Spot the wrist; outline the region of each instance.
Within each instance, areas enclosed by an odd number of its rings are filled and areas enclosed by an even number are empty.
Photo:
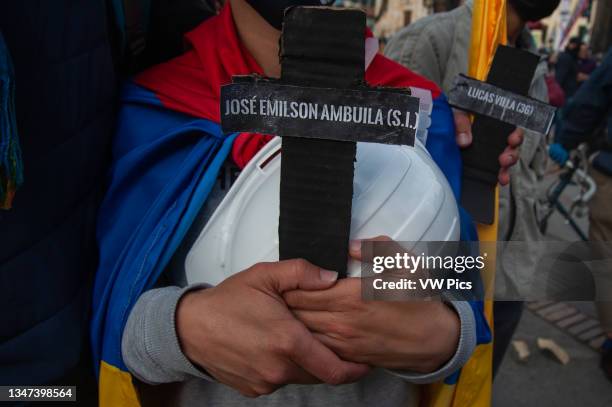
[[[442,322],[440,325],[440,334],[436,337],[440,339],[439,348],[439,355],[440,355],[438,367],[439,368],[451,359],[454,355],[458,346],[461,333],[461,321],[459,316],[453,307],[446,303],[441,303],[442,307]]]
[[[452,307],[442,301],[435,304],[437,309],[435,313],[436,318],[432,318],[433,324],[429,327],[430,335],[426,342],[428,344],[427,351],[428,359],[420,371],[423,373],[428,373],[436,371],[446,364],[456,353],[461,333],[461,321],[458,315]]]
[[[429,319],[425,323],[429,328],[429,337],[421,339],[420,343],[426,343],[430,346],[422,352],[426,354],[423,360],[427,360],[430,365],[420,364],[418,368],[407,367],[390,370],[391,373],[412,383],[422,384],[433,383],[445,379],[458,371],[471,357],[476,346],[476,322],[473,308],[467,301],[452,301],[448,303],[437,302],[435,306],[440,306],[439,310],[430,309],[427,313]],[[453,347],[452,356],[444,362],[447,352]],[[459,329],[458,339],[454,327],[454,323],[458,323]],[[453,339],[449,341],[440,341],[446,336]],[[449,345],[456,339],[455,346]]]
[[[203,304],[210,295],[212,288],[203,288],[185,292],[177,304],[175,318],[175,325],[176,333],[180,348],[185,356],[194,364],[199,365],[198,349],[203,346],[202,342],[205,338],[198,334],[198,329],[201,325],[202,319],[207,313],[201,311],[206,308]]]

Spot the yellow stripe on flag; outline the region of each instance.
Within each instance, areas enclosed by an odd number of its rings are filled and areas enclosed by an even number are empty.
[[[116,367],[102,361],[100,365],[99,386],[99,407],[140,407],[140,402],[137,395],[136,390],[132,381],[132,376],[127,372],[122,371]]]

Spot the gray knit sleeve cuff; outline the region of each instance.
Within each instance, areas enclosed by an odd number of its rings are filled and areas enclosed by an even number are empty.
[[[471,307],[468,302],[462,301],[452,301],[448,304],[453,306],[460,319],[460,336],[458,345],[455,354],[446,364],[436,371],[424,374],[407,371],[390,370],[391,373],[415,384],[424,384],[437,382],[445,379],[460,369],[470,358],[476,346],[476,329],[475,318]]]
[[[191,290],[205,288],[210,286],[201,284],[183,288],[172,286],[149,290],[140,297],[130,313],[122,337],[122,354],[124,362],[132,374],[140,380],[149,384],[156,384],[183,381],[191,377],[197,377],[209,380],[214,380],[204,372],[193,365],[182,352],[175,328],[175,316],[177,304],[183,295]]]

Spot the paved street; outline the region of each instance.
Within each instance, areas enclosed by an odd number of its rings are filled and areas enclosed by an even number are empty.
[[[512,349],[507,354],[494,385],[494,407],[513,407],[522,406],[555,407],[575,406],[586,407],[612,407],[612,384],[606,380],[598,366],[599,360],[598,353],[543,319],[526,310],[514,338],[528,342],[531,354],[526,363],[520,363]],[[549,355],[538,350],[536,343],[537,337],[552,338],[567,351],[572,359],[565,367]],[[594,314],[593,306],[590,311]]]
[[[599,354],[585,342],[579,341],[565,329],[559,327],[534,311],[526,309],[514,338],[528,342],[531,354],[526,362],[519,362],[515,352],[511,347],[495,380],[493,403],[493,407],[510,407],[523,406],[552,407],[579,406],[584,407],[612,407],[612,383],[608,382],[599,368]],[[567,365],[563,365],[550,355],[539,350],[536,343],[538,337],[553,339],[569,353],[571,360]],[[556,213],[551,220],[547,238],[554,240],[577,240],[576,235]],[[573,302],[567,305],[574,308],[589,319],[596,319],[595,305],[589,302]],[[568,202],[576,192],[571,190],[564,194],[564,201]],[[586,232],[588,224],[586,217],[579,222]],[[543,191],[550,181],[551,177],[542,187]]]

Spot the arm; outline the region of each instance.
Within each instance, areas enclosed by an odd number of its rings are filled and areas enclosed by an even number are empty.
[[[443,380],[457,372],[470,358],[477,344],[476,325],[476,321],[473,310],[468,302],[464,301],[454,301],[449,304],[455,312],[459,318],[460,333],[455,352],[451,358],[443,365],[436,370],[430,373],[419,373],[402,370],[390,370],[391,373],[400,377],[409,382],[420,384],[433,383]]]
[[[225,280],[215,287],[196,286],[181,290],[177,287],[168,287],[149,291],[141,296],[131,313],[122,335],[122,354],[126,365],[139,379],[152,384],[185,380],[191,377],[214,380],[231,387],[247,396],[257,396],[270,393],[288,383],[317,383],[340,384],[356,381],[369,371],[368,366],[341,360],[310,333],[292,314],[282,300],[282,294],[289,290],[325,290],[336,283],[337,273],[324,270],[302,260],[288,260],[279,262],[258,264]]]
[[[194,366],[183,353],[176,334],[175,324],[175,317],[177,306],[182,296],[193,289],[203,288],[205,286],[193,286],[182,289],[175,286],[170,286],[147,291],[141,296],[131,311],[123,332],[121,349],[124,362],[130,371],[140,380],[149,384],[156,384],[183,381],[191,377],[213,380],[212,378]]]
[[[563,124],[561,130],[556,137],[556,141],[568,148],[573,148],[583,141],[595,131],[597,127],[601,125],[607,116],[609,110],[612,105],[612,50],[607,55],[603,62],[591,75],[590,79],[582,85],[565,111]]]

